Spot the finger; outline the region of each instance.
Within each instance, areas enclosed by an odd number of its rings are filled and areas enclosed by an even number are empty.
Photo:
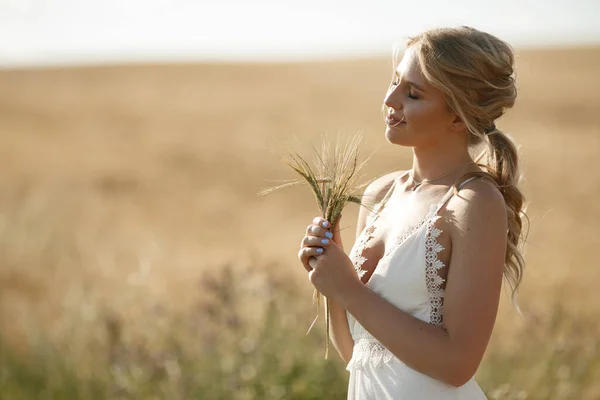
[[[307,226],[305,234],[308,235],[309,235],[313,234],[313,230],[314,224],[313,225],[312,223]]]
[[[302,239],[300,247],[324,247],[330,244],[331,240],[326,237],[310,236],[306,236]]]
[[[312,269],[308,263],[307,257],[304,254],[304,248],[301,248],[298,252],[298,258],[306,270],[310,272]]]
[[[312,268],[308,262],[310,257],[316,257],[319,255],[323,254],[323,249],[319,247],[304,247],[298,251],[298,257],[301,262],[307,271],[311,271],[313,267]]]
[[[317,268],[318,263],[317,262],[317,256],[312,256],[312,255],[307,257],[303,257],[303,263],[302,263],[305,269],[309,272]]]
[[[313,224],[326,229],[330,228],[331,226],[330,222],[325,219],[321,217],[315,217],[313,220]]]
[[[313,236],[322,237],[330,239],[334,238],[333,237],[333,233],[326,229],[314,224],[310,224],[307,228],[306,236]]]

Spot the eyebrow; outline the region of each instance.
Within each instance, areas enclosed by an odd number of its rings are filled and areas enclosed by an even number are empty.
[[[411,81],[405,81],[407,84],[423,92],[425,92],[425,90],[419,85]],[[398,71],[395,71],[395,75],[399,78],[400,78],[397,72]]]
[[[425,91],[422,87],[418,85],[413,82],[409,81],[407,81],[407,84],[414,87],[415,88],[423,92],[425,92]]]

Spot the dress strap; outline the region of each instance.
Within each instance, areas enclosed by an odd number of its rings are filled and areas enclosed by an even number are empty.
[[[454,190],[456,185],[455,184],[451,186],[449,190],[438,205],[435,211],[436,215],[442,207],[450,200],[454,194]],[[479,176],[473,176],[469,178],[468,178],[457,187],[457,191],[461,189],[465,184],[478,177]]]

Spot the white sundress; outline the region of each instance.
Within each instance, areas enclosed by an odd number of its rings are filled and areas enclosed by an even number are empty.
[[[435,221],[441,217],[437,213],[453,195],[454,187],[451,187],[439,203],[431,205],[428,213],[413,224],[399,237],[377,264],[376,268],[366,285],[376,293],[398,308],[421,320],[437,325],[441,325],[444,290],[442,286],[444,279],[439,276],[437,270],[443,268],[444,264],[436,255],[444,249],[436,240],[442,231],[434,226]],[[354,341],[353,356],[345,368],[350,372],[347,400],[482,400],[487,399],[473,377],[461,387],[455,387],[412,369],[395,356],[380,343],[347,311],[348,324]],[[362,253],[371,238],[382,209],[397,183],[404,174],[401,174],[394,182],[377,209],[368,216],[366,225],[348,254],[361,278],[366,271],[360,268],[366,260]],[[410,211],[410,203],[402,207],[404,212]],[[461,184],[461,186],[476,177],[471,177]],[[399,221],[394,217],[395,224]]]

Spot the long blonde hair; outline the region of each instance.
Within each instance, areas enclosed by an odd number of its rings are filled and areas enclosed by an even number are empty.
[[[475,175],[484,177],[494,182],[503,195],[507,208],[508,225],[504,275],[512,289],[512,298],[515,305],[517,290],[522,280],[525,263],[520,247],[520,238],[523,242],[527,239],[522,237],[523,217],[527,217],[524,207],[524,197],[518,186],[522,178],[519,168],[517,147],[511,138],[495,127],[494,121],[514,105],[517,94],[514,73],[514,55],[512,46],[492,35],[467,26],[460,27],[438,28],[429,30],[408,39],[407,46],[414,49],[422,72],[429,83],[443,92],[448,105],[465,123],[469,132],[469,146],[475,146],[485,141],[487,146],[484,152],[474,160],[487,171],[474,172],[465,175],[461,181]]]

